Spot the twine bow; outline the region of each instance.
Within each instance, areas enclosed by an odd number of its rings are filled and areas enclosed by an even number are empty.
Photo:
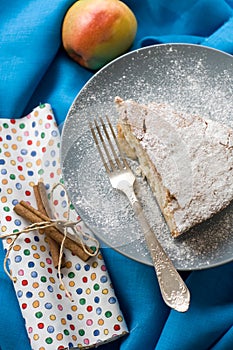
[[[65,291],[70,300],[72,301],[72,298],[63,281],[61,275],[61,270],[64,245],[67,238],[71,239],[74,242],[81,244],[82,249],[88,256],[92,257],[97,255],[99,250],[99,244],[98,240],[82,231],[78,225],[81,220],[73,221],[70,220],[70,205],[71,203],[65,187],[62,183],[58,183],[53,186],[51,192],[51,196],[52,210],[54,214],[55,219],[49,218],[49,220],[32,223],[32,224],[17,232],[2,234],[0,238],[3,239],[14,236],[11,242],[8,247],[4,260],[4,270],[9,277],[13,282],[16,282],[16,277],[13,277],[11,273],[7,270],[7,261],[15,243],[19,236],[24,233],[29,233],[35,230],[47,229],[53,227],[57,229],[64,234],[63,236],[60,247],[58,267],[58,274],[59,280]],[[54,207],[54,202],[53,198],[55,189],[60,186],[64,189],[67,202],[68,206],[67,216],[67,220],[63,220],[59,219]],[[87,239],[91,241],[95,244],[95,250],[88,249],[83,241]],[[71,229],[72,233],[67,229]]]

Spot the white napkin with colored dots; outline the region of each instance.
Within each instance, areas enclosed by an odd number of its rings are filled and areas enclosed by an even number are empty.
[[[62,279],[66,287],[71,294],[74,301],[70,301],[59,281],[57,269],[53,265],[46,236],[36,231],[19,235],[10,253],[8,261],[12,276],[16,277],[15,290],[26,326],[32,349],[37,350],[61,349],[76,347],[91,347],[114,339],[127,333],[127,327],[114,292],[108,272],[101,254],[84,262],[68,250],[64,249],[66,263],[62,271]],[[22,198],[36,208],[36,203],[32,186],[42,179],[49,194],[53,185],[61,180],[61,173],[59,162],[60,135],[50,104],[41,104],[28,115],[20,119],[0,119],[0,152],[1,199],[0,203],[1,219],[1,234],[12,233],[16,230],[20,231],[30,224],[13,212],[13,208]],[[62,187],[56,194],[53,204],[61,219],[67,219],[67,202],[65,198],[65,192]],[[3,242],[6,252],[12,241],[12,237],[8,237]],[[78,215],[73,208],[70,219],[75,221]],[[90,234],[84,224],[80,221],[81,229]]]

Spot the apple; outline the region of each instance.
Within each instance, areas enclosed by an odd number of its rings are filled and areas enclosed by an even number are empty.
[[[137,29],[137,21],[134,14],[126,4],[119,0],[79,0],[70,7],[65,15],[62,26],[62,40],[64,48],[70,57],[81,65],[92,70],[97,70],[115,58],[126,52],[133,43]]]

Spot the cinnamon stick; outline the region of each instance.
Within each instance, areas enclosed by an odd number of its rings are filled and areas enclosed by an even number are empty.
[[[50,218],[45,215],[46,214],[41,213],[26,202],[24,201],[20,201],[20,203],[16,204],[14,208],[14,211],[19,215],[27,220],[31,223],[34,223],[46,221],[50,221]],[[68,249],[75,255],[79,257],[84,261],[87,261],[90,256],[83,250],[81,243],[80,244],[80,245],[76,242],[67,237],[66,238],[64,242],[64,246]],[[63,234],[56,228],[54,227],[44,228],[44,232],[50,237],[60,244],[62,243],[64,237]],[[88,247],[85,248],[91,252],[91,249]]]
[[[47,238],[47,243],[48,241],[50,251],[54,266],[57,268],[59,264],[60,247],[58,243],[56,241],[46,234]],[[48,216],[48,215],[42,201],[39,189],[39,185],[38,184],[33,186],[34,193],[37,205],[38,211]],[[44,229],[40,229],[39,232],[43,233],[44,231]],[[64,262],[63,260],[62,266],[64,266]]]
[[[46,211],[42,202],[39,190],[39,185],[37,184],[33,186],[33,189],[37,205],[38,209],[38,211],[39,211],[44,214],[47,215]]]

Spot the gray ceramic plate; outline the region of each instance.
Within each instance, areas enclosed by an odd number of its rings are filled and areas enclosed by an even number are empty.
[[[63,128],[62,137],[61,157],[64,181],[69,193],[71,200],[82,218],[86,223],[101,240],[118,251],[131,258],[146,264],[152,264],[140,229],[126,198],[121,194],[112,189],[92,139],[89,128],[89,121],[98,116],[108,114],[115,126],[117,118],[114,102],[115,95],[127,99],[131,98],[144,104],[151,101],[162,102],[168,102],[177,110],[192,113],[197,113],[205,117],[215,119],[233,127],[232,113],[233,109],[233,60],[232,56],[210,48],[186,44],[168,44],[148,47],[126,54],[107,65],[90,79],[75,99],[70,109]],[[167,227],[146,182],[138,176],[137,181],[137,189],[147,216],[157,236],[177,268],[181,270],[193,270],[216,266],[232,260],[233,256],[233,205],[178,239],[171,238]],[[131,166],[136,169],[137,163],[132,161]]]

